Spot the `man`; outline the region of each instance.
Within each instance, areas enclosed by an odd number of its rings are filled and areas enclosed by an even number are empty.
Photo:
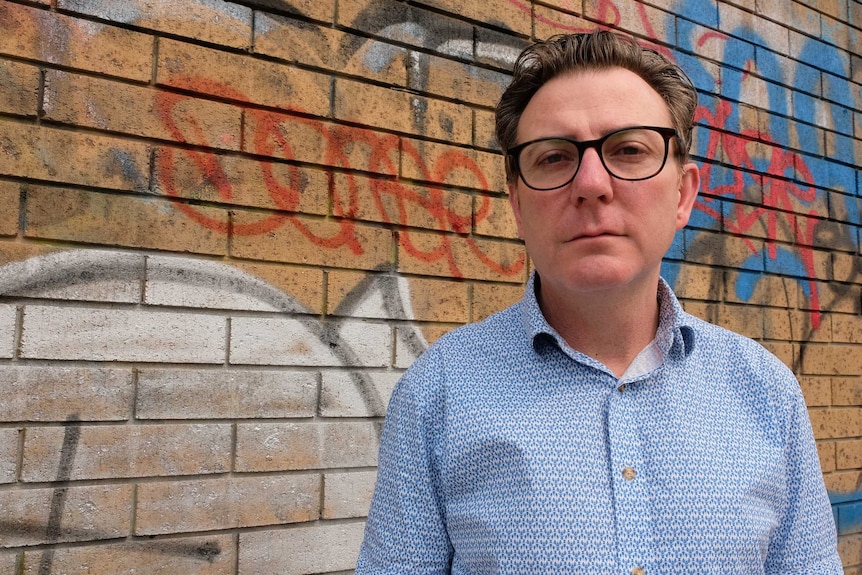
[[[463,327],[441,338],[408,370],[393,392],[381,442],[378,478],[356,574],[786,574],[840,574],[835,530],[802,393],[791,372],[758,344],[686,314],[659,275],[660,265],[676,231],[686,226],[699,186],[699,168],[687,160],[697,93],[682,71],[658,53],[640,48],[632,39],[608,32],[552,37],[525,50],[516,62],[513,79],[497,107],[497,137],[507,156],[508,188],[517,224],[536,269],[520,303],[477,324]]]

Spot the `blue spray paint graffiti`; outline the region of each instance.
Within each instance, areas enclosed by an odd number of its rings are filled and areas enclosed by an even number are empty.
[[[814,246],[827,245],[853,253],[860,246],[860,187],[852,138],[859,91],[850,81],[850,65],[848,55],[829,43],[808,38],[793,62],[770,50],[767,40],[753,30],[744,27],[704,33],[704,25],[718,29],[718,10],[705,10],[702,2],[681,2],[674,16],[669,17],[666,29],[677,27],[679,43],[676,59],[686,70],[701,93],[695,154],[704,160],[702,197],[687,230],[680,233],[661,271],[673,285],[679,279],[681,261],[698,247],[698,230],[724,229],[744,234],[755,222],[767,230],[767,239],[762,248],[751,246],[752,252],[738,267],[761,273],[741,274],[734,286],[737,296],[745,300],[752,298],[759,281],[768,273],[795,279],[810,304],[812,331],[819,327],[822,302],[814,268]],[[839,533],[857,532],[862,524],[862,488],[852,492],[829,494]],[[747,128],[742,113],[743,90],[756,81],[766,92],[769,109],[768,122],[757,122],[758,129]],[[694,54],[706,42],[721,42],[723,49],[720,83]],[[763,196],[759,203],[746,198],[747,189],[759,187]],[[828,229],[830,244],[818,237],[826,217],[832,220]],[[765,144],[763,155],[750,155],[748,146],[753,143]],[[818,212],[817,206],[828,205],[828,214]],[[768,176],[761,185],[760,175]],[[792,242],[785,240],[789,231]],[[793,72],[786,72],[790,62]]]

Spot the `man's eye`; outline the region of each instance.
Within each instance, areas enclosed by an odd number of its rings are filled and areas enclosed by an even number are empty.
[[[546,154],[540,158],[537,164],[543,166],[557,164],[563,162],[571,161],[571,156],[562,152],[552,152]]]
[[[647,149],[642,145],[635,143],[626,143],[618,146],[614,148],[612,155],[625,156],[631,156],[642,155],[647,153]]]

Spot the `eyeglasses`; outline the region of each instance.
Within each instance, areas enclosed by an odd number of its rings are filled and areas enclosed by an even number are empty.
[[[537,190],[551,190],[566,186],[575,178],[581,164],[581,159],[588,148],[594,148],[607,172],[612,176],[621,180],[634,181],[649,179],[657,175],[664,167],[667,159],[670,139],[678,136],[676,129],[665,127],[639,126],[613,131],[598,139],[583,141],[559,137],[537,139],[510,148],[507,153],[514,170],[528,187]]]

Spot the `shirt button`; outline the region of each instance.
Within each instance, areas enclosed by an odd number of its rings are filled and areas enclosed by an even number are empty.
[[[637,566],[632,569],[631,574],[632,575],[645,575],[645,571],[642,567],[638,566]]]
[[[625,467],[622,471],[623,476],[628,482],[634,479],[636,475],[635,469],[631,467]],[[640,569],[639,567],[636,569]]]
[[[626,388],[626,384],[622,384],[617,388],[620,393],[624,392]]]

